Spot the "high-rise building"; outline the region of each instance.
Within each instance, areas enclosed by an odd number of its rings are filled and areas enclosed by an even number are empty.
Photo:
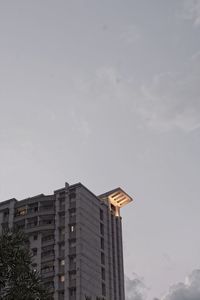
[[[122,227],[120,213],[120,208],[132,201],[131,197],[120,188],[115,189],[99,196],[94,195],[93,193],[80,183],[70,185],[66,183],[64,188],[57,190],[51,195],[46,195],[42,194],[19,201],[14,198],[0,203],[0,231],[3,228],[18,228],[24,230],[28,235],[30,243],[30,248],[34,256],[33,267],[40,271],[44,282],[52,292],[55,300],[125,300],[124,287],[123,251],[122,242]]]

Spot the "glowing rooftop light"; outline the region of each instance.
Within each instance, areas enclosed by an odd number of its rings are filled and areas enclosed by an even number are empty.
[[[108,199],[110,203],[119,208],[120,208],[130,203],[130,202],[134,200],[124,191],[120,188],[116,188],[116,189],[110,191],[106,193],[99,196],[100,199],[105,200],[103,199]]]

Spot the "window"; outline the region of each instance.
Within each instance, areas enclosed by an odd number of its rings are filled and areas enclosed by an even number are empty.
[[[105,280],[105,268],[102,267],[101,270],[101,274],[102,280]]]
[[[42,236],[42,242],[53,240],[54,240],[54,235],[46,235]]]
[[[103,220],[103,211],[104,210],[100,209],[100,220]]]
[[[103,264],[104,266],[105,262],[105,257],[104,253],[101,252],[101,264]]]
[[[74,223],[73,225],[69,225],[69,230],[70,232],[74,232],[76,228],[76,225]]]
[[[71,208],[70,210],[69,208],[69,213],[70,217],[72,217],[76,215],[76,208]]]
[[[74,199],[75,201],[76,195],[76,189],[70,189],[69,198],[69,199],[73,201]]]
[[[100,231],[101,235],[104,235],[104,226],[101,222],[100,224]]]
[[[76,279],[76,271],[75,270],[73,271],[69,271],[69,278],[71,281]]]
[[[75,264],[76,262],[76,256],[74,255],[70,255],[69,258],[69,262],[70,266],[71,264]]]
[[[37,248],[33,248],[32,250],[33,256],[36,256],[37,254]]]
[[[33,238],[35,240],[37,240],[38,236],[36,235],[34,235]]]
[[[65,260],[61,260],[60,263],[61,266],[64,266],[65,264]]]
[[[60,210],[63,211],[65,210],[65,197],[60,197],[59,200]]]
[[[64,282],[65,281],[65,277],[66,276],[62,275],[60,277],[60,282]]]
[[[69,247],[71,248],[76,246],[76,239],[73,239],[69,240]]]
[[[42,274],[54,271],[54,266],[50,264],[49,266],[48,264],[43,266],[42,265],[41,272]]]
[[[106,288],[104,283],[102,283],[102,295],[105,296],[106,296]]]
[[[60,235],[65,235],[65,228],[61,228],[63,229],[60,229]]]
[[[26,215],[27,211],[26,207],[19,207],[21,208],[17,208],[16,213],[17,216],[21,216]]]
[[[59,291],[59,295],[58,299],[60,300],[64,300],[64,291]]]
[[[101,237],[101,249],[104,250],[104,238]]]
[[[76,294],[76,288],[74,286],[73,288],[69,288],[69,295],[71,296],[75,296]]]
[[[5,211],[4,212],[3,216],[4,220],[7,220],[9,216],[9,211],[7,210]]]
[[[116,208],[112,203],[111,205],[111,210],[115,215],[116,209]]]

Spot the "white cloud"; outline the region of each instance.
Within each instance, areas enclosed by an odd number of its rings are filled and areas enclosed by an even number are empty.
[[[146,298],[146,291],[147,289],[142,278],[140,278],[137,274],[133,273],[133,276],[135,276],[131,279],[127,277],[125,277],[125,284],[126,296],[126,300],[145,300]]]
[[[185,283],[180,283],[171,287],[168,294],[161,299],[164,300],[199,300],[200,298],[200,270],[196,270],[192,272],[190,276],[186,278]]]
[[[185,19],[192,20],[193,24],[196,26],[200,26],[200,0],[185,0],[184,3],[184,12],[183,16]]]

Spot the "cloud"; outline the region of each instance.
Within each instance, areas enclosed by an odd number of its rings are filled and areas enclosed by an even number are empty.
[[[99,115],[108,115],[107,120],[109,119],[109,114],[115,115],[117,121],[123,115],[130,120],[129,124],[136,125],[141,128],[145,128],[157,131],[170,131],[175,129],[179,129],[185,132],[190,132],[200,127],[200,88],[199,84],[200,72],[200,56],[194,54],[189,63],[183,67],[183,70],[179,72],[164,73],[156,75],[150,81],[143,84],[136,84],[133,79],[123,77],[118,71],[113,68],[105,68],[98,70],[94,77],[84,85],[85,87],[80,96],[90,100],[90,109],[99,111]],[[122,119],[126,122],[124,118]]]
[[[194,26],[200,26],[200,0],[185,0],[184,5],[184,7],[183,18],[188,20],[192,20]]]
[[[146,299],[146,296],[145,296],[147,288],[146,287],[142,278],[140,278],[137,274],[133,273],[133,275],[134,277],[130,279],[129,277],[125,277],[125,282],[126,296],[126,300],[142,300]]]
[[[200,269],[195,269],[187,278],[186,276],[185,282],[182,282],[177,284],[170,287],[168,293],[163,296],[164,297],[159,298],[155,298],[152,300],[200,300]],[[125,280],[126,300],[146,300],[148,295],[147,296],[148,289],[144,283],[144,279],[139,277],[137,274],[133,273],[133,278],[125,277]]]
[[[185,283],[180,283],[171,287],[168,294],[163,297],[162,300],[199,300],[200,298],[200,270],[195,270],[186,278]]]
[[[100,68],[86,78],[83,76],[80,80],[76,78],[73,106],[76,113],[73,117],[73,122],[81,133],[86,137],[91,136],[97,127],[102,129],[102,120],[109,130],[116,131],[116,127],[121,132],[125,130],[132,131],[132,128],[137,128],[159,132],[169,132],[177,129],[187,133],[200,128],[200,87],[199,83],[200,73],[200,55],[197,51],[185,62],[179,70],[158,74],[147,80],[140,82],[121,73],[118,69],[111,66]],[[77,114],[79,118],[77,121]]]
[[[192,131],[200,127],[200,101],[199,97],[200,93],[199,80],[200,72],[192,70],[184,71],[186,72],[174,73],[167,73],[156,75],[150,83],[142,86],[140,92],[141,98],[141,102],[138,107],[138,111],[145,124],[150,127],[162,131],[167,131],[178,128],[186,132]]]

